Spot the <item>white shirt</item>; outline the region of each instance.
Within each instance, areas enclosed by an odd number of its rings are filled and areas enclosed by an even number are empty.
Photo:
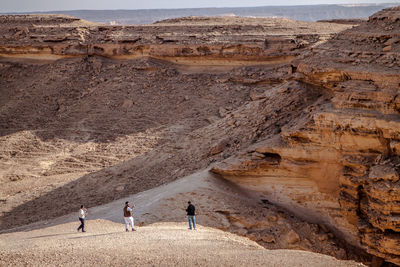
[[[82,209],[80,209],[79,214],[79,218],[80,218],[84,219],[85,217],[85,211]]]

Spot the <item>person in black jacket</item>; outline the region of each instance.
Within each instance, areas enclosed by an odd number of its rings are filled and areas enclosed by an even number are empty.
[[[186,210],[188,218],[189,226],[189,230],[192,230],[192,222],[193,224],[193,229],[196,230],[195,213],[195,207],[189,200],[188,202],[188,206]]]

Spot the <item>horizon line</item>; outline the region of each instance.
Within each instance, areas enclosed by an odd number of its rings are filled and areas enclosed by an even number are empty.
[[[0,14],[17,14],[34,13],[36,12],[41,13],[58,12],[89,11],[133,11],[156,10],[176,10],[199,9],[217,9],[240,8],[249,8],[272,7],[288,7],[311,6],[348,6],[352,7],[357,6],[377,6],[382,5],[399,4],[400,6],[400,1],[395,2],[375,3],[357,3],[335,4],[310,4],[288,5],[271,5],[253,6],[249,6],[217,7],[203,7],[181,8],[154,8],[132,9],[74,9],[54,10],[42,11],[38,10],[32,11],[5,11],[7,12],[0,11]]]

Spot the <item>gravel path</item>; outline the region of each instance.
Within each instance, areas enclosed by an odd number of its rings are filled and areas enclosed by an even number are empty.
[[[361,264],[348,261],[341,261],[329,256],[308,252],[292,250],[267,250],[248,239],[225,232],[211,228],[199,226],[197,231],[188,231],[186,223],[160,223],[138,228],[136,232],[124,232],[124,225],[102,220],[87,221],[87,233],[76,233],[77,223],[69,223],[26,232],[19,232],[0,235],[0,266],[91,266],[95,265],[120,266],[132,265],[139,266],[252,266],[364,266]]]

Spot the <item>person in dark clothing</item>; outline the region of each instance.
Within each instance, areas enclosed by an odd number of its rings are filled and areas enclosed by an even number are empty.
[[[196,230],[195,212],[195,207],[189,200],[188,202],[188,206],[186,210],[188,218],[189,226],[189,230],[192,230],[192,223],[193,225],[193,229]]]

